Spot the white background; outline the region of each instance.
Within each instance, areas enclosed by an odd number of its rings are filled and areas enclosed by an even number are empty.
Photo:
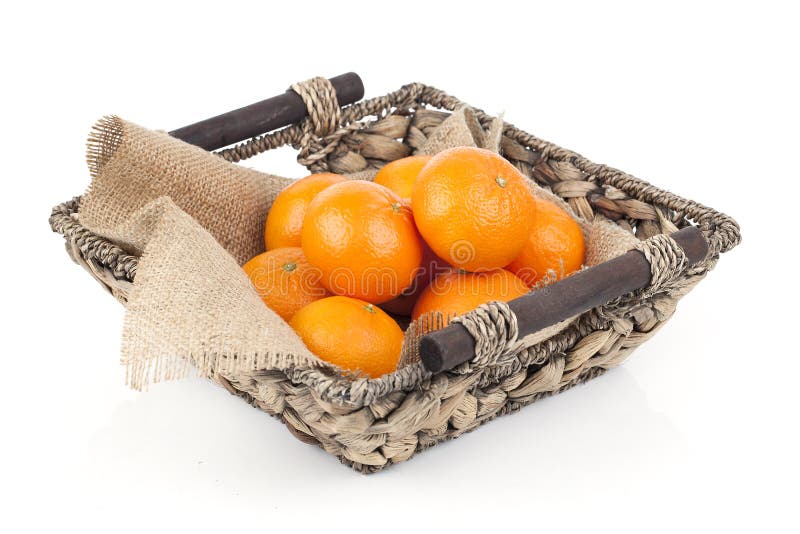
[[[492,531],[662,531],[705,528],[797,530],[798,430],[797,270],[798,18],[790,9],[766,1],[748,5],[671,2],[659,9],[638,2],[611,6],[486,2],[448,3],[259,2],[245,7],[226,2],[177,6],[164,2],[9,4],[3,6],[0,134],[3,148],[2,365],[1,509],[4,532],[79,529],[84,532],[211,531],[430,531],[441,528]],[[440,87],[531,132],[733,215],[742,225],[744,240],[679,306],[675,319],[621,367],[586,385],[541,402],[372,477],[355,474],[319,449],[298,443],[281,424],[210,383],[192,380],[161,384],[142,394],[126,389],[118,355],[123,308],[65,256],[62,238],[51,233],[46,221],[52,206],[82,192],[88,183],[83,144],[91,123],[109,112],[153,128],[171,129],[281,92],[294,81],[352,70],[362,75],[370,97],[416,80]],[[252,166],[294,176],[304,175],[288,150],[255,159]]]

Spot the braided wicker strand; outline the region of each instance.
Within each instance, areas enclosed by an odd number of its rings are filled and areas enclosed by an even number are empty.
[[[512,349],[517,341],[519,332],[516,317],[506,302],[496,301],[482,305],[473,311],[461,316],[455,317],[451,322],[462,324],[475,340],[475,356],[469,363],[473,366],[482,367],[507,363],[503,358],[513,354]]]
[[[683,250],[673,238],[665,234],[658,234],[636,244],[636,248],[644,254],[651,267],[651,280],[649,290],[656,291],[667,282],[675,279],[683,273],[688,265],[688,261]]]
[[[320,76],[306,81],[294,84],[290,87],[302,98],[309,113],[309,118],[308,122],[314,135],[322,137],[331,133],[336,130],[341,122],[341,111],[336,96],[336,92],[329,80]]]
[[[652,280],[648,289],[581,315],[560,333],[531,345],[519,341],[516,318],[504,303],[490,303],[458,319],[476,339],[476,358],[463,368],[432,376],[417,362],[377,379],[352,379],[318,369],[292,368],[213,377],[225,388],[280,420],[302,441],[318,445],[355,469],[369,473],[406,460],[436,443],[461,436],[494,418],[598,376],[622,362],[636,347],[653,336],[673,313],[676,304],[715,264],[719,255],[740,242],[739,226],[728,216],[655,187],[615,169],[593,163],[578,154],[537,138],[506,123],[501,144],[503,155],[524,174],[565,200],[575,212],[588,220],[600,213],[642,240],[637,246],[651,264]],[[299,147],[302,160],[311,170],[341,169],[348,173],[377,168],[422,146],[430,133],[462,102],[440,90],[420,84],[409,84],[388,95],[363,101],[339,110],[325,83],[311,80],[293,87],[309,108],[308,119],[217,153],[233,163],[286,144]],[[80,199],[76,198],[55,208],[49,220],[53,230],[64,235],[72,256],[123,302],[135,277],[139,260],[113,243],[85,229],[74,216]],[[698,225],[712,246],[708,259],[689,270],[681,250],[666,235],[693,222]],[[478,109],[475,115],[485,128],[492,118]]]

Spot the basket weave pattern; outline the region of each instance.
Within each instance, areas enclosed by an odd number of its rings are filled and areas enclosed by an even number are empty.
[[[730,217],[662,190],[615,169],[593,162],[505,123],[500,152],[524,174],[566,201],[577,215],[590,221],[598,212],[643,241],[642,250],[654,268],[651,287],[585,313],[558,334],[530,346],[516,345],[513,355],[504,350],[516,339],[509,339],[507,307],[486,308],[493,318],[478,330],[488,348],[479,358],[448,372],[431,375],[416,363],[379,380],[350,382],[344,377],[323,376],[304,369],[274,370],[230,376],[214,375],[214,380],[257,407],[282,420],[299,440],[318,445],[361,472],[373,472],[409,458],[416,452],[469,431],[498,416],[592,378],[621,363],[632,350],[655,334],[674,312],[676,304],[716,263],[720,254],[737,245],[740,239],[738,226]],[[218,153],[233,163],[278,146],[291,145],[299,150],[298,160],[310,170],[366,175],[390,161],[412,154],[461,101],[429,86],[413,83],[385,96],[357,103],[340,111],[333,95],[325,94],[322,85],[293,86],[309,107],[310,119]],[[124,303],[135,277],[139,259],[85,228],[76,219],[79,197],[54,208],[50,220],[53,230],[65,236],[68,253]],[[707,260],[689,268],[675,251],[666,235],[695,223],[710,243]],[[475,114],[485,128],[492,118],[477,109]]]

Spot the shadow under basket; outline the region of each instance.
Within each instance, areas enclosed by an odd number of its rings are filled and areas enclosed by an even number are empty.
[[[651,263],[660,255],[668,268],[645,287],[580,314],[555,335],[523,344],[508,326],[513,317],[496,321],[475,336],[487,336],[485,340],[475,338],[475,345],[495,347],[494,351],[442,372],[430,373],[419,361],[378,379],[352,379],[326,371],[289,368],[228,376],[216,374],[211,378],[253,405],[280,419],[299,440],[320,446],[357,471],[369,473],[408,459],[419,451],[472,430],[494,418],[595,377],[624,361],[635,348],[655,334],[673,313],[677,302],[714,267],[720,255],[740,242],[739,226],[728,216],[665,191],[615,169],[593,163],[578,154],[542,140],[505,123],[500,147],[502,156],[533,181],[566,201],[576,215],[590,222],[599,213],[642,241],[654,243],[646,257]],[[437,89],[415,82],[387,95],[338,108],[336,122],[321,116],[318,110],[296,123],[217,153],[232,163],[285,144],[299,149],[298,160],[313,172],[370,173],[389,162],[415,153],[449,114],[465,104]],[[84,228],[76,217],[80,197],[55,207],[49,220],[53,230],[64,235],[68,253],[124,304],[134,281],[139,259],[124,252],[118,245]],[[694,265],[675,257],[668,240],[648,239],[668,235],[692,225],[700,230],[708,245],[708,254]],[[488,129],[493,118],[478,110],[473,111],[482,128]]]

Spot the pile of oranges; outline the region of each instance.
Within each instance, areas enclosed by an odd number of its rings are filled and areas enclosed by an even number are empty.
[[[433,315],[447,320],[493,300],[509,301],[525,294],[547,275],[566,276],[582,267],[585,245],[579,225],[561,207],[534,197],[523,175],[504,158],[485,149],[454,148],[432,156],[410,156],[385,165],[372,182],[353,180],[331,173],[317,173],[297,181],[276,196],[265,225],[266,252],[253,258],[243,267],[264,303],[290,324],[311,351],[319,357],[348,370],[374,378],[396,370],[404,334],[392,315],[418,319]]]

